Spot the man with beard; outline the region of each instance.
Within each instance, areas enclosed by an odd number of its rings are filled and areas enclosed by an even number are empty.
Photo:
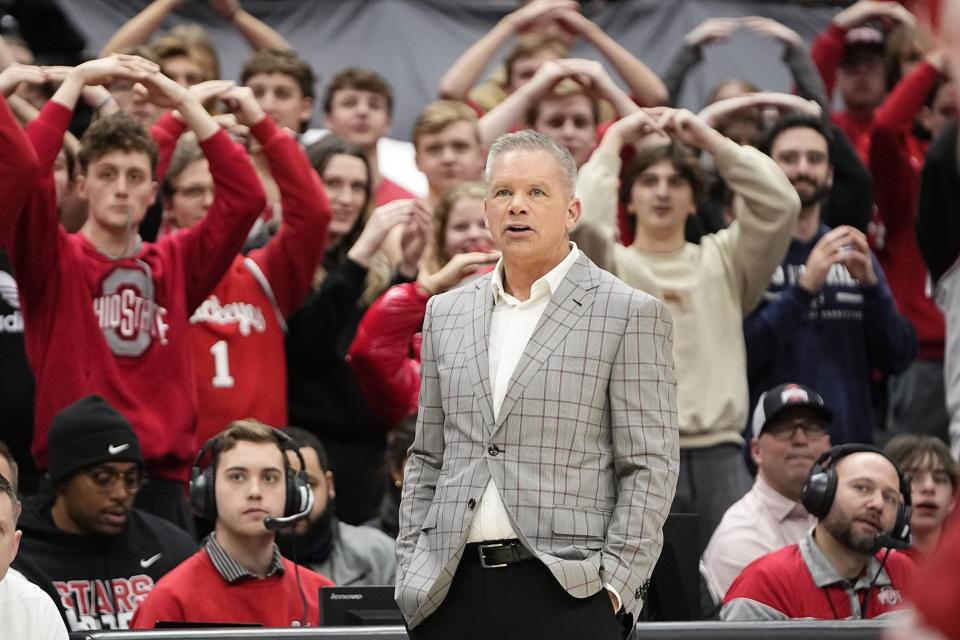
[[[834,447],[822,455],[814,465],[803,491],[802,504],[818,516],[818,523],[803,540],[758,559],[746,567],[726,593],[720,619],[740,621],[779,620],[802,618],[825,619],[870,619],[888,615],[901,603],[901,590],[910,578],[914,565],[907,555],[889,550],[909,536],[910,485],[895,464],[879,450],[865,446]]]
[[[757,558],[803,539],[816,520],[800,504],[801,491],[812,463],[831,446],[827,431],[833,414],[816,391],[796,384],[785,384],[766,391],[761,395],[754,413],[753,427],[754,432],[749,449],[751,457],[757,467],[757,475],[753,486],[747,494],[727,510],[703,554],[703,562],[712,586],[721,598],[745,566]]]
[[[830,434],[834,443],[871,442],[873,438],[870,378],[872,368],[893,374],[902,371],[913,361],[917,350],[914,329],[898,311],[882,271],[862,232],[846,225],[831,229],[821,222],[821,203],[831,187],[833,172],[830,156],[830,134],[818,119],[791,114],[773,124],[763,147],[793,184],[803,205],[785,259],[775,272],[762,302],[744,322],[751,399],[754,403],[762,391],[790,381],[823,390],[824,401],[835,412]]]
[[[128,420],[101,398],[90,394],[58,412],[48,433],[49,461],[47,477],[53,495],[44,492],[26,503],[19,524],[24,533],[13,567],[50,595],[71,631],[127,628],[142,599],[152,590],[156,581],[195,551],[196,545],[187,533],[166,521],[131,507],[146,476],[139,442]]]
[[[312,511],[306,520],[298,523],[291,533],[289,529],[277,539],[283,556],[290,558],[331,579],[339,586],[393,585],[395,581],[395,568],[394,540],[377,529],[365,526],[353,526],[339,521],[335,514],[335,490],[334,477],[329,468],[325,451],[319,439],[312,433],[296,427],[283,429],[298,449],[305,463],[308,480],[315,497]],[[292,450],[287,455],[291,465],[298,466],[300,461]]]

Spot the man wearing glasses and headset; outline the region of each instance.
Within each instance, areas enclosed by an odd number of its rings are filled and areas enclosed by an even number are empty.
[[[727,510],[704,552],[703,560],[710,584],[718,599],[722,599],[731,584],[745,566],[760,557],[785,546],[799,542],[817,522],[800,503],[801,489],[815,460],[831,446],[828,428],[833,416],[818,392],[797,384],[783,384],[768,390],[761,395],[753,415],[753,437],[750,443],[750,454],[757,467],[757,474],[752,490]]]
[[[126,629],[138,606],[158,579],[196,551],[197,545],[187,533],[164,520],[133,508],[134,498],[146,479],[140,444],[128,420],[97,395],[89,395],[66,407],[55,416],[48,435],[49,462],[45,485],[37,497],[25,503],[19,526],[24,533],[14,567],[52,596],[70,630]]]

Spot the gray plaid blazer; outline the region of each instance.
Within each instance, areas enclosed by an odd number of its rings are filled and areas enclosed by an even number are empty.
[[[515,531],[571,595],[584,599],[608,584],[617,590],[627,611],[636,617],[662,544],[662,526],[675,492],[678,468],[678,426],[670,314],[660,301],[623,283],[581,254],[551,298],[515,370],[497,420],[493,415],[487,343],[494,300],[490,274],[430,300],[424,324],[418,422],[405,473],[400,512],[396,601],[412,629],[435,610],[445,597],[462,554],[475,508],[490,477],[494,479]],[[488,450],[493,444],[500,449],[494,456]]]

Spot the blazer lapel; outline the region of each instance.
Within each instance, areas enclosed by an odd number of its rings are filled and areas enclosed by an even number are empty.
[[[466,348],[466,365],[483,419],[487,425],[493,425],[492,395],[490,382],[488,341],[493,305],[493,294],[490,288],[490,277],[485,277],[476,281],[472,315],[470,326],[471,335]]]
[[[495,424],[498,429],[510,413],[528,383],[538,372],[548,357],[567,336],[570,329],[574,326],[593,303],[595,295],[594,289],[600,282],[590,270],[596,269],[582,253],[571,267],[555,293],[551,297],[513,373]]]

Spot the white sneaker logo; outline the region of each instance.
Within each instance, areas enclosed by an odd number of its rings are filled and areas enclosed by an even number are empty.
[[[145,569],[149,567],[155,563],[161,558],[162,554],[159,553],[149,558],[140,560],[140,566]]]
[[[115,455],[120,453],[124,451],[130,447],[130,443],[126,443],[121,445],[108,445],[108,453],[111,455]]]

